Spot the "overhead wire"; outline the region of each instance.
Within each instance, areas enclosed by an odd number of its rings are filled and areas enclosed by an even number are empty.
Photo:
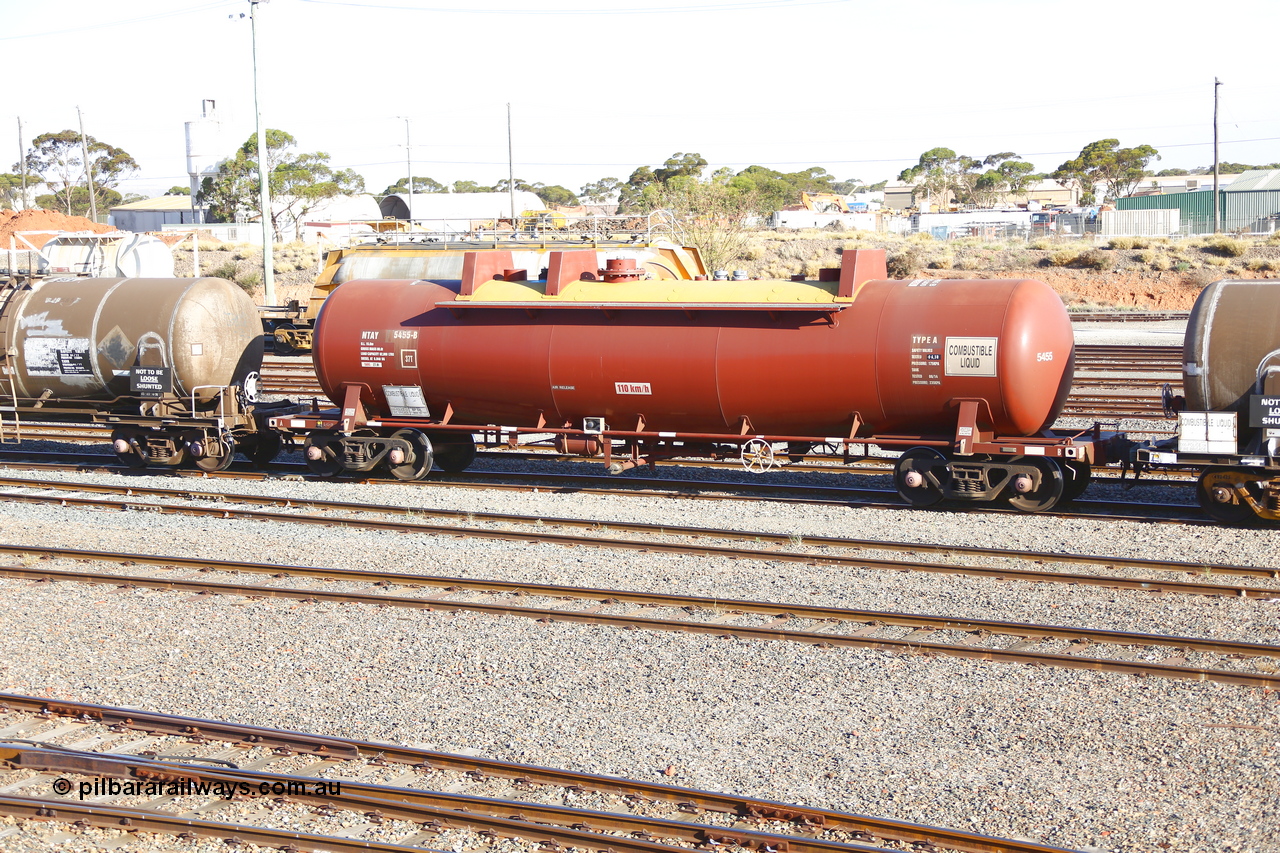
[[[213,2],[184,9],[166,11],[127,19],[101,21],[67,28],[36,33],[28,33],[5,35],[0,35],[0,41],[7,41],[65,35],[88,31],[96,31],[104,28],[137,24],[202,12],[221,7],[237,6],[242,4],[237,0],[217,0]]]
[[[526,7],[489,8],[483,7],[442,7],[397,5],[386,3],[364,3],[353,0],[300,0],[310,4],[353,8],[452,14],[551,16],[580,15],[586,16],[662,14],[700,12],[737,12],[763,10],[785,7],[792,8],[848,4],[852,0],[730,0],[726,3],[716,4],[712,3],[613,9],[597,5],[580,8],[533,9]]]
[[[415,160],[415,169],[423,169],[433,166],[507,166],[507,160],[482,161],[474,160],[465,161],[449,160]],[[843,160],[821,159],[822,163],[829,165],[853,165],[910,162],[910,157],[874,158]],[[393,160],[348,164],[341,168],[363,168],[385,166],[403,166],[403,160]],[[603,168],[634,168],[637,163],[573,163],[573,167]],[[145,178],[124,178],[119,182],[144,182],[177,180],[190,177],[186,174],[174,176],[153,176]],[[1212,145],[1210,141],[1205,142],[1168,144],[1156,147],[1163,149],[1173,148],[1206,147]],[[1222,141],[1222,145],[1241,144],[1257,142],[1280,141],[1280,137]],[[815,166],[814,160],[804,161],[772,161],[770,166]],[[525,162],[520,165],[525,168],[536,167],[565,167],[565,162]],[[1079,151],[1053,151],[1049,152],[1033,152],[1022,156],[1073,156]],[[753,165],[745,161],[716,161],[715,165],[725,166]]]

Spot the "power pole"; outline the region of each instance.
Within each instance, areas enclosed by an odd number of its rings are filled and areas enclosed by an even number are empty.
[[[27,171],[25,150],[23,138],[23,132],[22,121],[19,116],[17,120],[18,126],[19,162],[21,166],[22,184],[22,209],[26,209],[28,204],[27,187]]]
[[[1214,86],[1214,115],[1213,132],[1214,136],[1213,167],[1213,225],[1215,234],[1220,233],[1220,220],[1219,173],[1219,130],[1218,126],[1219,96],[1218,90],[1222,84],[1220,80],[1215,77]]]
[[[412,230],[413,214],[413,206],[414,182],[412,172],[410,125],[410,121],[409,117],[404,117],[406,129],[406,163],[408,180],[409,198],[408,210],[409,212],[410,230]]]
[[[511,112],[510,103],[507,103],[508,142],[509,154],[509,197],[510,201],[513,236],[513,238],[518,229],[518,225],[516,217],[514,197],[514,183],[513,154],[511,120]]]
[[[252,47],[254,91],[254,100],[258,162],[258,172],[260,184],[260,214],[263,236],[263,264],[264,304],[273,306],[275,302],[273,250],[273,236],[267,166],[267,140],[263,130],[261,110],[259,104],[259,86],[257,56],[256,23],[256,10],[259,4],[270,0],[250,0],[251,10],[250,14]]]
[[[77,106],[77,114],[79,122],[81,139],[89,198],[90,214],[90,220],[96,223],[97,219],[95,195],[92,176],[92,165],[90,161],[86,135],[85,135],[82,115],[79,107]]]

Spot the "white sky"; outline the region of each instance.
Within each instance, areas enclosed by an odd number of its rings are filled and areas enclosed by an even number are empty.
[[[336,168],[355,168],[375,193],[405,174],[405,120],[411,119],[413,172],[446,183],[465,178],[489,185],[507,175],[506,103],[511,103],[516,178],[571,188],[608,175],[624,181],[637,165],[658,166],[675,152],[698,152],[714,167],[759,164],[787,172],[820,165],[840,179],[891,179],[928,149],[941,145],[975,157],[1012,150],[1047,172],[1100,137],[1159,148],[1156,169],[1212,163],[1213,79],[1221,78],[1221,160],[1250,163],[1280,162],[1280,108],[1271,43],[1280,23],[1278,0],[1238,0],[1223,8],[1117,0],[1102,4],[1020,0],[684,0],[547,0],[286,0],[272,0],[258,8],[258,38],[264,124],[291,132],[303,151],[325,151]],[[215,99],[227,127],[227,155],[253,131],[249,0],[0,0],[0,67],[5,70],[0,125],[0,171],[18,161],[17,118],[27,143],[39,133],[76,128],[76,106],[82,108],[86,133],[132,153],[142,170],[118,189],[150,196],[186,183],[184,122],[199,117],[201,99]]]

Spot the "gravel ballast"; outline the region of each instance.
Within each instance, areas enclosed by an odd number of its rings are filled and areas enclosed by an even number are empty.
[[[8,690],[380,740],[717,789],[1082,848],[1145,850],[1166,842],[1180,850],[1266,849],[1280,813],[1274,778],[1280,764],[1276,694],[1217,685],[805,646],[388,609],[5,580],[3,688]],[[964,577],[585,549],[246,521],[8,504],[3,522],[6,542],[559,583],[960,615],[1275,642],[1280,602],[1146,593]],[[202,481],[192,488],[393,504],[414,504],[833,535],[1168,558],[1195,557],[1266,566],[1277,564],[1274,531],[1113,521],[586,495],[562,495],[304,482]]]
[[[1223,685],[852,649],[608,628],[483,615],[0,579],[0,690],[346,736],[726,791],[1089,850],[1276,851],[1280,842],[1280,693]],[[1280,644],[1280,581],[1216,578],[1278,590],[1270,600],[1196,596],[748,559],[680,556],[266,522],[7,503],[0,521],[3,542],[585,586],[1012,620]],[[332,500],[770,531],[795,536],[830,536],[1274,567],[1280,565],[1276,529],[758,502],[307,482],[188,480],[190,489]],[[1088,497],[1195,502],[1190,488],[1142,482],[1135,490],[1095,482]],[[0,839],[0,849],[63,850],[68,839],[13,821],[22,832]],[[1132,343],[1134,326],[1087,327],[1082,343]],[[121,484],[120,475],[79,473],[42,477]],[[172,486],[172,477],[138,476],[128,484]],[[1151,343],[1173,342],[1173,329],[1149,328]],[[116,566],[121,574],[163,574],[163,569]],[[922,558],[978,565],[980,557]],[[72,569],[71,560],[40,564]]]

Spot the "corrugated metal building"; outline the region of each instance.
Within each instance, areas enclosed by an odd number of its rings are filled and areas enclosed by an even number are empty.
[[[1280,215],[1280,170],[1254,170],[1240,175],[1218,193],[1222,230],[1230,232],[1275,233]],[[1117,200],[1117,210],[1144,210],[1175,209],[1179,211],[1183,234],[1213,233],[1213,194],[1211,189],[1207,191],[1175,193],[1122,198]]]
[[[192,200],[190,196],[182,195],[174,195],[144,200],[112,207],[107,222],[122,231],[143,232],[160,231],[164,225],[181,225],[190,226],[197,221],[192,209]]]
[[[1180,211],[1174,207],[1162,209],[1128,210],[1110,210],[1101,212],[1099,233],[1104,236],[1153,236],[1166,237],[1180,233]]]
[[[1256,170],[1247,172],[1235,181],[1224,191],[1226,218],[1223,224],[1224,231],[1246,230],[1252,233],[1275,233],[1280,219],[1280,170]]]

